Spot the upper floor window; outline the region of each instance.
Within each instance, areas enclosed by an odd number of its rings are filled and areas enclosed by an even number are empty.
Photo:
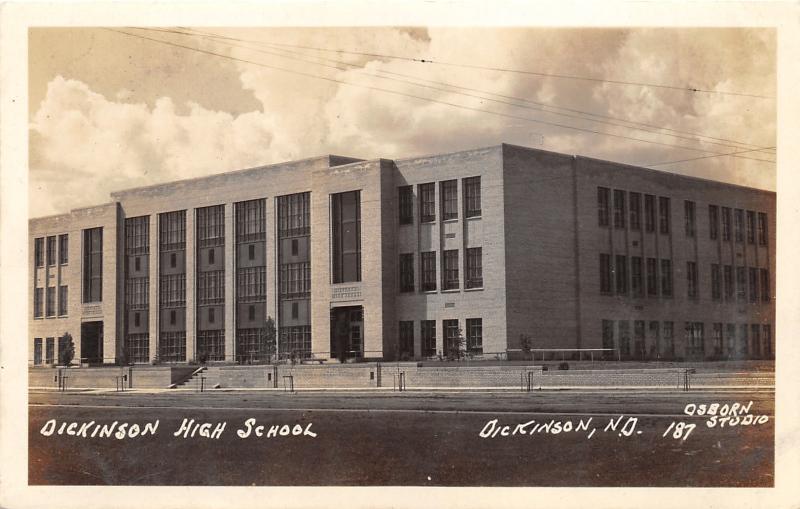
[[[225,233],[224,226],[224,204],[215,206],[199,208],[196,210],[197,224],[197,241],[199,247],[203,247],[220,246],[224,244],[224,237]]]
[[[477,176],[463,179],[464,196],[465,204],[465,217],[474,217],[481,216],[482,212],[481,207],[481,176]]]
[[[645,228],[646,232],[655,232],[655,196],[647,194],[644,197],[644,206],[645,224]]]
[[[673,292],[672,289],[672,267],[671,260],[665,259],[661,259],[661,292],[663,297],[672,297]]]
[[[766,246],[768,243],[768,238],[767,213],[758,213],[758,241],[759,245]]]
[[[279,238],[284,238],[296,236],[310,235],[310,192],[304,192],[277,197],[278,213],[278,230]]]
[[[714,205],[709,205],[709,236],[711,240],[715,240],[718,238],[719,218],[719,211],[718,206]]]
[[[712,300],[718,301],[721,300],[722,295],[721,278],[721,272],[719,264],[711,264],[711,290]]]
[[[266,207],[264,199],[256,199],[247,201],[235,203],[235,229],[236,241],[242,243],[263,240],[266,238]]]
[[[400,255],[399,265],[400,267],[400,292],[415,292],[414,271],[414,257],[413,253],[404,253]]]
[[[442,272],[443,276],[442,285],[443,290],[459,289],[458,250],[445,250],[442,254]]]
[[[36,238],[34,241],[34,249],[35,267],[39,268],[44,266],[44,238]]]
[[[685,207],[685,235],[688,237],[694,237],[696,228],[695,213],[695,202],[686,200],[684,203]]]
[[[746,219],[747,241],[748,244],[755,244],[756,232],[756,225],[755,212],[747,210],[746,213]]]
[[[422,291],[434,291],[437,289],[436,266],[435,252],[425,252],[421,253],[420,266]]]
[[[425,184],[419,184],[418,189],[420,212],[420,223],[435,222],[435,183],[427,183]]]
[[[34,288],[34,318],[41,318],[43,315],[43,306],[44,288]]]
[[[625,255],[616,255],[615,259],[616,263],[615,269],[616,291],[617,294],[622,295],[627,294],[628,290],[627,258]]]
[[[597,187],[598,207],[598,226],[604,227],[609,225],[609,212],[610,190],[604,187]]]
[[[482,334],[482,318],[468,318],[466,321],[466,327],[467,331],[466,344],[467,351],[472,354],[479,355],[483,353]]]
[[[731,209],[727,207],[722,207],[722,214],[721,218],[722,226],[722,241],[731,241]]]
[[[332,207],[332,241],[333,283],[354,282],[361,281],[361,239],[360,190],[331,195]]]
[[[665,234],[670,234],[670,198],[666,197],[659,197],[659,227],[660,233]]]
[[[63,265],[68,263],[68,234],[63,234],[59,236],[59,264]]]
[[[619,190],[614,190],[614,228],[625,228],[626,204],[625,200],[626,196],[625,191]]]
[[[609,294],[611,293],[612,279],[611,258],[609,254],[603,253],[599,254],[600,282],[600,293]]]
[[[457,190],[457,180],[448,180],[440,183],[441,188],[442,208],[442,220],[455,219],[458,217],[458,207],[457,203],[458,199]]]
[[[58,307],[58,312],[59,316],[63,316],[67,315],[68,305],[68,286],[63,285],[59,286]]]
[[[641,226],[641,194],[636,192],[630,192],[629,195],[630,223],[630,228],[633,230],[640,230]]]
[[[467,248],[465,260],[466,265],[465,270],[466,275],[465,286],[467,288],[479,288],[483,287],[482,268],[482,250],[481,246],[476,248]]]
[[[141,217],[127,218],[125,221],[125,251],[127,255],[144,255],[149,253],[149,216],[139,216]]]
[[[413,221],[413,190],[412,186],[402,186],[398,188],[399,218],[399,224],[411,224]]]
[[[102,258],[103,250],[103,227],[88,229],[83,230],[84,237],[83,241],[83,295],[82,302],[86,303],[91,302],[98,302],[102,301],[102,278],[103,262]]]
[[[697,298],[698,294],[697,285],[698,287],[698,282],[697,267],[696,262],[690,261],[687,264],[687,296],[692,299]]]
[[[186,210],[160,214],[160,245],[162,250],[181,249],[185,248],[185,240],[186,236],[185,227]]]
[[[47,257],[47,265],[52,266],[56,265],[56,243],[57,239],[56,236],[48,236],[46,245]]]
[[[744,242],[744,211],[741,209],[735,209],[734,214],[734,228],[735,242],[740,243]]]

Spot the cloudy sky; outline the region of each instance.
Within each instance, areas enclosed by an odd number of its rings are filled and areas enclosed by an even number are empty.
[[[110,191],[330,153],[365,158],[400,158],[486,146],[503,142],[648,166],[670,161],[693,160],[653,168],[775,190],[774,151],[761,149],[775,146],[776,44],[774,31],[766,29],[613,29],[397,28],[165,28],[161,29],[37,28],[29,31],[30,213],[35,217],[108,201]]]

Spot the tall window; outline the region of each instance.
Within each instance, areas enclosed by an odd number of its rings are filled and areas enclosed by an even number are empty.
[[[235,214],[236,226],[235,230],[237,242],[250,242],[264,240],[266,236],[266,212],[264,199],[258,199],[235,203]]]
[[[609,225],[609,213],[610,191],[608,188],[602,187],[597,187],[598,207],[598,226],[605,227]]]
[[[125,224],[125,246],[126,254],[131,255],[141,255],[149,253],[149,216],[140,216],[126,219]]]
[[[746,293],[747,289],[746,286],[746,267],[736,267],[736,272],[737,300],[740,302],[744,302],[746,299]]]
[[[266,296],[266,268],[263,266],[245,267],[237,269],[237,300],[240,302],[256,302],[264,300]]]
[[[721,356],[723,352],[723,323],[713,323],[712,339],[713,355],[717,357]]]
[[[414,356],[414,333],[413,329],[414,321],[399,321],[399,349],[401,358]]]
[[[48,236],[46,240],[47,262],[47,266],[52,266],[56,265],[56,248],[57,236]]]
[[[670,198],[666,197],[659,197],[659,227],[660,233],[665,234],[670,234]]]
[[[311,286],[311,269],[310,262],[280,264],[280,292],[282,297],[287,298],[305,298],[310,296]]]
[[[36,238],[34,241],[34,251],[35,265],[38,269],[44,266],[44,238]]]
[[[83,295],[82,302],[86,303],[91,302],[98,302],[102,301],[102,275],[103,231],[102,227],[83,230],[84,238],[83,277]]]
[[[602,330],[602,349],[608,349],[612,350],[615,348],[614,343],[614,322],[611,320],[602,320],[601,324]],[[602,352],[604,357],[610,357],[610,354],[606,352]]]
[[[478,355],[483,353],[482,334],[482,318],[466,318],[467,339],[467,351],[471,354]]]
[[[698,293],[697,286],[698,285],[697,268],[696,262],[688,261],[687,264],[686,275],[687,273],[687,294],[688,298],[694,299],[698,297]]]
[[[477,176],[463,179],[462,183],[464,191],[465,209],[465,218],[481,216],[482,212],[481,207],[481,176]]]
[[[186,281],[185,274],[160,275],[160,303],[163,308],[182,307],[185,305],[186,297]]]
[[[627,320],[623,320],[618,322],[619,340],[619,353],[624,357],[629,357],[631,352],[630,347],[630,325]]]
[[[420,211],[420,223],[435,222],[435,183],[418,184],[418,191]]]
[[[34,288],[34,318],[42,318],[43,314],[43,296],[44,288]]]
[[[442,263],[443,271],[442,289],[444,290],[459,289],[458,250],[445,250],[442,254]]]
[[[59,286],[58,311],[59,316],[63,316],[67,315],[68,311],[68,286],[62,285]]]
[[[619,190],[614,190],[613,197],[614,195],[614,228],[625,228],[626,207],[626,203],[625,201],[626,195],[625,191]]]
[[[672,267],[671,260],[661,259],[661,288],[662,296],[667,297],[672,297],[673,292],[672,289]]]
[[[721,300],[721,279],[720,264],[711,264],[711,294],[713,300],[717,301]]]
[[[764,348],[764,354],[767,358],[771,358],[773,353],[772,343],[771,330],[770,324],[763,324],[762,330],[763,334]]]
[[[51,337],[46,338],[46,343],[45,364],[55,364],[55,338]]]
[[[162,251],[185,248],[185,210],[160,214],[160,245]]]
[[[664,352],[666,356],[673,357],[675,353],[674,342],[674,323],[671,321],[664,321],[663,326]]]
[[[733,268],[731,265],[725,265],[723,268],[723,283],[725,299],[728,300],[732,300],[734,296],[734,291]]]
[[[768,302],[771,300],[770,287],[770,280],[769,273],[768,269],[763,269],[763,267],[760,271],[760,282],[761,302]]]
[[[758,269],[751,266],[748,270],[748,276],[749,298],[749,302],[754,303],[758,302],[758,297],[759,297],[757,289]]]
[[[648,232],[655,232],[655,196],[647,194],[644,197],[645,230]]]
[[[741,209],[734,209],[734,224],[735,242],[740,243],[744,242],[744,211]]]
[[[631,257],[631,288],[633,296],[638,297],[643,296],[644,290],[643,291],[642,257]]]
[[[688,237],[694,237],[696,228],[695,211],[695,202],[686,200],[684,203],[685,213],[685,235]]]
[[[413,223],[413,186],[401,186],[398,188],[399,222],[401,225]]]
[[[758,244],[763,246],[767,246],[768,233],[767,218],[767,214],[758,212]]]
[[[205,207],[196,209],[197,223],[198,247],[205,247],[220,246],[224,244],[224,205]]]
[[[627,257],[623,255],[616,255],[615,261],[616,261],[615,273],[616,287],[616,294],[627,294]]]
[[[629,195],[630,221],[630,228],[633,230],[641,230],[641,194],[637,192],[630,192]]]
[[[443,332],[445,355],[457,355],[460,344],[458,344],[459,334],[459,327],[457,319],[453,319],[449,320],[443,320],[442,324],[443,326]]]
[[[719,210],[718,206],[714,205],[709,205],[709,236],[711,240],[715,240],[718,238],[719,218]]]
[[[466,265],[465,270],[466,277],[465,286],[467,288],[479,288],[483,287],[482,268],[482,250],[481,246],[476,248],[467,248],[465,260]]]
[[[599,256],[600,278],[600,292],[603,293],[610,294],[612,290],[612,277],[611,258],[609,254],[601,253]]]
[[[302,192],[278,197],[277,201],[278,209],[278,218],[279,238],[284,238],[309,235],[311,226],[310,219],[310,192]]]
[[[705,350],[704,345],[704,326],[702,322],[685,322],[685,340],[687,348],[687,354],[691,356],[702,356]]]
[[[435,291],[437,288],[436,263],[435,252],[422,252],[420,262],[421,277],[422,291]]]
[[[435,320],[422,320],[420,323],[421,329],[422,355],[425,357],[431,357],[436,355],[436,324]]]
[[[34,338],[34,365],[42,365],[42,338]]]
[[[361,281],[361,224],[360,191],[351,191],[331,195],[332,206],[333,256],[333,283],[354,282]]]
[[[46,287],[46,297],[45,316],[50,317],[55,316],[55,307],[56,287]]]
[[[722,224],[722,241],[731,241],[731,209],[727,207],[722,207],[722,218],[721,216]]]
[[[756,216],[754,211],[749,211],[749,209],[746,213],[746,219],[747,241],[748,244],[755,244],[756,234]]]
[[[442,216],[443,220],[454,219],[458,217],[457,192],[457,180],[449,180],[440,182],[441,191],[442,211]]]
[[[658,277],[657,258],[647,258],[646,263],[647,292],[648,296],[658,296],[658,289],[657,285]]]
[[[399,263],[400,271],[400,292],[415,292],[414,271],[414,257],[413,253],[404,253],[400,255]]]

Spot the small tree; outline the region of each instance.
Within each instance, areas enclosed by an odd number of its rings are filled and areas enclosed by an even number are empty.
[[[259,333],[259,339],[258,350],[259,352],[257,361],[262,361],[266,359],[269,363],[276,352],[276,336],[277,338],[275,322],[269,315]]]
[[[462,360],[466,355],[466,341],[462,329],[458,329],[457,336],[449,339],[447,347],[447,357],[451,360]]]
[[[58,357],[60,365],[69,366],[74,358],[75,354],[75,348],[73,338],[69,332],[65,332],[63,336],[60,338],[59,345],[59,353]]]
[[[532,340],[530,336],[526,334],[520,334],[519,339],[520,347],[523,353],[526,360],[531,360],[532,348]]]

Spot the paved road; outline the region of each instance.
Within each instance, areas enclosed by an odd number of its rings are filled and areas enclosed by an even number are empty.
[[[774,457],[773,394],[769,392],[626,393],[568,392],[472,394],[468,393],[437,394],[311,393],[307,394],[243,393],[77,394],[31,393],[29,413],[30,484],[229,485],[634,486],[772,486]],[[749,414],[769,416],[765,424],[708,428],[706,417],[681,415],[686,404],[752,403]],[[91,437],[93,426],[87,428],[87,438],[57,433],[61,423],[152,423],[159,420],[156,434],[123,439]],[[185,419],[227,425],[218,438],[173,436]],[[663,435],[673,421],[696,425],[686,440]],[[289,425],[289,436],[255,437],[257,425],[264,425],[265,436],[272,425]],[[55,432],[49,437],[40,432],[50,418],[56,420]],[[622,417],[616,430],[604,430],[610,421]],[[481,431],[498,430],[495,438],[482,438]],[[554,434],[557,422],[573,431]],[[621,432],[624,424],[634,425],[627,437]],[[549,434],[539,427],[552,421]],[[239,437],[238,430],[251,432],[246,438]],[[574,430],[581,422],[587,429]]]

